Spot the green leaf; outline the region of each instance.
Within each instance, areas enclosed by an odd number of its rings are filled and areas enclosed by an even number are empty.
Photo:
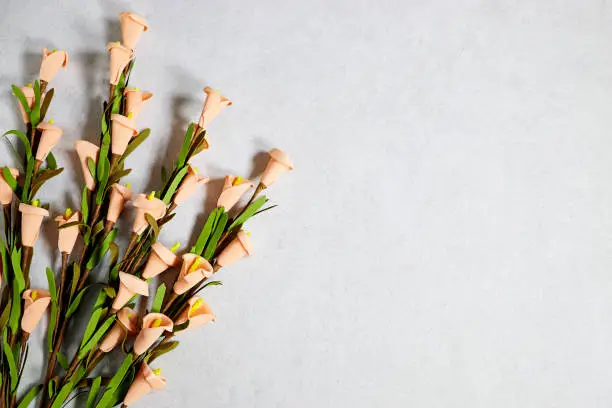
[[[133,360],[133,354],[128,354],[125,358],[119,369],[111,379],[103,396],[96,406],[96,408],[108,408],[113,401],[114,394],[117,389],[121,384],[127,373]]]
[[[13,176],[8,167],[4,167],[3,170],[3,177],[6,182],[14,192],[16,192],[18,187],[18,183],[16,179]]]
[[[3,349],[9,369],[11,392],[15,392],[17,388],[19,381],[19,376],[17,368],[17,364],[12,350],[5,336],[3,338]]]
[[[90,173],[94,180],[96,179],[96,165],[93,159],[89,157],[87,159],[87,165]]]
[[[17,281],[13,281],[13,292],[12,299],[11,310],[9,318],[9,326],[13,334],[17,333],[19,329],[20,320],[21,312],[21,290]]]
[[[43,169],[39,171],[33,181],[31,191],[31,196],[35,196],[37,191],[49,180],[58,175],[62,173],[64,169],[62,167],[57,169]]]
[[[48,282],[49,287],[49,291],[51,295],[51,300],[57,302],[58,297],[54,274],[52,270],[51,269],[47,267],[46,270],[46,274]]]
[[[96,249],[88,261],[85,267],[89,270],[92,270],[102,259],[108,251],[110,247],[110,243],[113,242],[117,233],[117,229],[112,229],[110,233],[105,237],[103,241]]]
[[[11,256],[11,260],[14,277],[15,281],[18,285],[20,292],[25,288],[25,280],[21,268],[21,250],[13,249]]]
[[[114,288],[110,286],[104,286],[103,289],[109,298],[111,298],[111,299],[116,297],[116,292]]]
[[[12,89],[14,94],[18,99],[21,105],[29,117],[31,110],[28,104],[27,100],[25,96],[19,87],[12,85]]]
[[[93,309],[95,310],[103,307],[106,301],[107,297],[106,293],[105,292],[101,290],[98,294],[98,296],[95,303]]]
[[[99,163],[97,171],[98,180],[101,185],[106,185],[107,182],[109,177],[110,169],[110,162],[107,156],[101,156],[98,163]]]
[[[81,348],[84,346],[93,334],[96,328],[100,318],[103,313],[107,309],[103,308],[96,308],[93,312],[84,332],[80,347]]]
[[[98,343],[110,328],[113,324],[116,319],[116,315],[112,315],[114,316],[109,317],[82,348],[79,352],[79,359],[84,358],[87,353]]]
[[[17,407],[18,408],[28,408],[31,403],[42,389],[42,385],[36,385],[31,388],[26,395],[22,398]]]
[[[158,237],[159,233],[159,227],[156,220],[155,219],[151,214],[147,213],[145,213],[145,218],[146,220],[153,230],[153,236],[154,240]]]
[[[168,176],[166,168],[162,164],[161,169],[161,173],[162,183],[165,185],[168,179]]]
[[[187,156],[194,132],[194,123],[191,123],[188,128],[177,160],[177,167],[181,167],[185,165]]]
[[[89,222],[88,221],[89,210],[88,199],[88,191],[87,187],[84,187],[82,194],[81,202],[81,206],[82,220],[85,223]]]
[[[228,219],[228,212],[223,211],[220,215],[215,226],[215,229],[209,241],[206,246],[203,257],[210,261],[215,253],[216,247],[219,240],[225,229]]]
[[[57,356],[57,360],[61,367],[66,371],[68,370],[70,364],[69,364],[67,356],[60,352],[58,352]]]
[[[259,210],[252,215],[255,216],[264,212],[272,209],[276,207],[278,207],[278,205],[273,205],[266,208]]]
[[[48,326],[47,327],[47,347],[50,354],[53,350],[54,344],[55,326],[56,326],[58,314],[58,305],[56,301],[51,301],[51,307]]]
[[[161,310],[166,291],[166,286],[163,282],[158,288],[155,296],[151,311],[153,313],[159,313]]]
[[[34,84],[34,91],[35,97],[33,106],[30,113],[30,120],[32,127],[36,127],[40,123],[41,111],[41,93],[40,84],[37,79]]]
[[[72,279],[70,297],[72,297],[76,291],[76,289],[81,273],[80,264],[79,266],[77,262],[73,262],[73,275]]]
[[[188,172],[188,166],[183,166],[185,167],[181,168],[173,179],[168,189],[164,195],[163,200],[166,204],[169,204],[175,192],[182,180]]]
[[[0,316],[0,328],[4,328],[8,322],[10,314],[11,308],[11,304],[7,304],[3,310]]]
[[[152,362],[163,355],[170,352],[180,345],[178,341],[169,341],[169,342],[161,344],[151,352],[149,356],[147,361],[150,363]]]
[[[24,183],[22,195],[21,199],[25,202],[29,202],[31,183],[33,175],[35,162],[34,160],[30,158],[27,162],[26,167],[26,175]]]
[[[50,400],[52,398],[56,391],[56,382],[58,382],[54,379],[53,379],[49,381],[47,389],[47,393]]]
[[[44,120],[45,117],[51,102],[54,95],[54,89],[49,89],[46,93],[41,106],[40,113],[40,120]]]
[[[60,408],[63,404],[69,395],[73,388],[73,384],[72,381],[64,385],[60,390],[51,406],[51,408]]]
[[[148,128],[144,129],[136,136],[130,141],[124,153],[121,158],[122,162],[126,158],[139,146],[149,137],[151,130]]]
[[[84,295],[88,289],[89,287],[90,286],[85,286],[75,297],[70,304],[68,309],[66,313],[66,318],[68,318],[77,311],[78,308],[82,300]]]
[[[268,200],[266,196],[262,196],[257,199],[250,204],[232,223],[228,229],[231,230],[237,227],[242,225],[262,207]]]
[[[53,170],[57,169],[57,162],[52,152],[49,152],[46,158],[46,164],[48,169]]]
[[[115,266],[117,264],[119,257],[119,249],[117,244],[113,242],[112,241],[109,245],[110,257],[110,264],[111,268]]]
[[[221,286],[223,285],[222,281],[211,281],[203,285],[201,289],[203,289],[209,286]]]
[[[18,130],[9,130],[2,135],[4,136],[8,136],[6,135],[12,134],[16,135],[21,141],[23,143],[26,155],[27,160],[30,161],[32,158],[32,152],[30,143],[28,139],[24,133]]]
[[[101,376],[94,378],[88,396],[86,404],[86,408],[93,408],[99,391],[100,389],[102,378]]]
[[[108,183],[108,185],[112,186],[114,184],[120,182],[121,179],[131,173],[132,169],[122,169],[124,170],[119,170],[112,173],[109,178]]]
[[[215,208],[209,215],[199,236],[194,247],[189,252],[200,255],[204,249],[208,241],[213,230],[214,225],[216,222],[219,216],[225,210],[222,208]]]

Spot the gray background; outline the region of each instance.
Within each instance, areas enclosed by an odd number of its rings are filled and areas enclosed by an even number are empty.
[[[201,88],[207,84],[220,89],[235,102],[210,128],[212,149],[196,159],[201,170],[217,180],[229,172],[246,175],[261,169],[261,152],[279,146],[293,157],[297,169],[269,191],[280,207],[250,224],[257,254],[219,275],[225,284],[204,294],[219,318],[214,326],[181,335],[182,347],[160,362],[170,386],[137,406],[172,407],[494,407],[612,407],[612,105],[612,4],[605,0],[443,0],[421,1],[391,0],[131,1],[46,1],[2,0],[0,19],[0,124],[3,130],[20,126],[8,85],[26,83],[37,73],[41,46],[68,49],[71,59],[68,70],[57,75],[51,116],[66,130],[56,155],[63,164],[74,166],[73,142],[80,138],[95,140],[101,98],[106,96],[107,58],[105,43],[121,38],[116,21],[119,11],[132,10],[147,16],[152,27],[139,44],[133,84],[156,93],[138,122],[153,129],[152,141],[128,162],[136,171],[129,179],[138,191],[159,185],[159,163],[171,161],[188,120],[196,120],[203,100]],[[178,219],[163,232],[162,242],[189,241],[193,227],[201,225],[201,212],[217,198],[218,180],[183,206]],[[80,169],[68,168],[64,176],[46,186],[40,195],[59,210],[75,201],[81,182]],[[57,260],[47,240],[40,240],[34,269],[35,283],[45,286],[44,265]],[[36,381],[44,357],[34,346],[25,382]]]

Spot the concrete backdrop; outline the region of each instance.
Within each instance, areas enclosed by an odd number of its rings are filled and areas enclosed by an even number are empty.
[[[607,0],[417,0],[105,1],[51,1],[1,0],[0,13],[0,128],[9,129],[20,126],[9,85],[30,82],[38,72],[41,46],[68,49],[71,65],[52,82],[57,94],[49,115],[66,131],[56,153],[66,173],[44,187],[40,195],[58,211],[75,204],[82,180],[70,146],[79,138],[95,140],[108,69],[106,42],[119,40],[118,13],[130,9],[148,17],[151,28],[139,44],[132,85],[155,92],[138,123],[153,130],[151,141],[127,162],[135,171],[128,179],[138,191],[159,187],[159,165],[172,162],[188,121],[198,119],[204,84],[219,88],[235,102],[210,128],[211,149],[195,161],[215,182],[183,205],[176,221],[163,230],[162,242],[189,241],[219,191],[219,179],[229,172],[247,176],[262,169],[262,151],[279,146],[293,157],[297,169],[270,189],[270,198],[281,206],[251,223],[256,255],[219,274],[225,285],[204,293],[217,315],[216,325],[181,335],[181,348],[158,362],[169,381],[168,389],[144,399],[138,406],[164,407],[419,408],[602,408],[612,406],[612,6]],[[51,222],[37,248],[32,283],[45,287],[44,267],[59,260],[53,249],[53,230]],[[44,329],[37,329],[24,382],[38,381],[44,357],[37,346]],[[3,163],[13,164],[4,144],[0,153]]]

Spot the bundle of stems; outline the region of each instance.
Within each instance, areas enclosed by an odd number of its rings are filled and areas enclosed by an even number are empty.
[[[150,129],[138,130],[135,119],[153,94],[128,86],[134,63],[134,47],[149,25],[142,16],[127,12],[120,15],[123,41],[107,45],[110,54],[109,95],[101,110],[99,144],[77,141],[74,146],[82,166],[84,181],[80,210],[64,209],[56,218],[61,265],[56,272],[52,266],[46,269],[48,289],[31,288],[29,276],[34,249],[43,220],[49,215],[49,206],[35,196],[46,182],[62,172],[51,151],[61,138],[62,130],[51,120],[45,121],[54,93],[47,85],[68,60],[67,52],[44,50],[39,80],[25,87],[13,87],[26,129],[7,131],[4,136],[16,136],[23,146],[23,156],[14,149],[21,169],[4,167],[0,173],[0,201],[3,207],[5,234],[0,240],[3,289],[1,299],[0,408],[26,408],[38,400],[40,407],[59,408],[82,394],[88,395],[82,406],[99,408],[129,406],[151,391],[163,389],[167,383],[159,369],[152,369],[148,364],[179,346],[176,338],[182,331],[191,330],[216,320],[210,306],[197,295],[206,287],[222,284],[212,279],[221,268],[229,266],[252,252],[250,234],[242,229],[249,219],[271,208],[262,192],[293,166],[289,158],[277,148],[270,151],[270,160],[258,184],[232,175],[227,175],[215,209],[211,211],[191,248],[179,255],[180,242],[168,249],[159,239],[165,225],[172,221],[181,203],[207,181],[190,162],[194,157],[208,148],[207,129],[212,120],[231,102],[217,91],[205,87],[206,100],[198,121],[189,124],[179,153],[169,171],[163,168],[160,187],[155,191],[134,196],[129,184],[120,183],[132,170],[126,167],[127,158],[150,136]],[[46,312],[49,316],[45,345],[49,356],[41,383],[20,394],[19,385],[28,354],[29,336]],[[77,351],[70,355],[65,341],[67,331],[76,332],[74,317],[85,314],[85,294],[97,290],[94,304],[88,310],[89,319],[81,335]],[[115,226],[129,200],[136,209],[129,244],[122,250],[116,241],[118,230]],[[121,353],[124,359],[110,378],[96,375],[94,369],[111,353]],[[178,276],[171,288],[164,284],[156,285],[157,275],[179,268]],[[101,274],[101,263],[108,257],[108,273]],[[253,189],[248,203],[240,206],[241,198]],[[81,243],[80,249],[74,251],[78,239]]]

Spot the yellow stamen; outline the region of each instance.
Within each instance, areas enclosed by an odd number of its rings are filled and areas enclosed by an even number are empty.
[[[239,176],[237,176],[234,180],[232,184],[233,186],[237,186],[238,185],[242,182],[243,178]]]
[[[197,167],[193,167],[194,172],[197,173],[199,172],[199,168]]]
[[[134,88],[134,91],[139,91],[139,88]]]
[[[38,292],[35,290],[32,291],[30,296],[33,301],[35,301],[38,297]]]
[[[160,318],[156,318],[153,323],[152,322],[151,328],[156,328],[160,327],[162,323],[162,319]]]
[[[114,43],[119,44],[120,44],[120,41],[117,41]]]
[[[65,218],[68,219],[70,218],[73,213],[72,209],[71,208],[67,208],[65,211]]]
[[[132,313],[128,313],[127,316],[128,319],[132,319],[134,315]]]
[[[53,49],[52,52],[54,53],[58,51],[57,49]]]
[[[155,193],[157,192],[153,191],[148,195],[147,199],[151,201],[151,199],[152,201],[154,197],[155,199]]]
[[[132,119],[133,117],[133,112],[129,112],[127,116],[129,118],[127,119]]]
[[[131,188],[131,183],[129,182],[127,183],[126,183],[125,187],[127,188]]]
[[[48,123],[49,121],[49,124],[53,124],[54,123],[54,119],[49,119]]]
[[[28,83],[27,86],[28,87],[32,87],[32,83]]]
[[[190,313],[191,313],[196,310],[200,307],[203,301],[201,300],[203,299],[197,299],[191,307],[190,309]]]
[[[162,371],[162,369],[160,368],[153,370],[153,372],[156,376],[160,376]]]
[[[40,205],[40,201],[39,199],[35,199],[32,203],[32,206],[37,207],[41,206]]]
[[[250,237],[251,236],[251,232],[246,232],[246,235]]]
[[[180,242],[176,242],[170,249],[171,252],[173,252],[177,251],[180,247]]]
[[[199,265],[201,260],[200,258],[196,258],[193,263],[189,269],[188,273],[192,273],[193,272],[197,269],[198,269],[198,265]]]

